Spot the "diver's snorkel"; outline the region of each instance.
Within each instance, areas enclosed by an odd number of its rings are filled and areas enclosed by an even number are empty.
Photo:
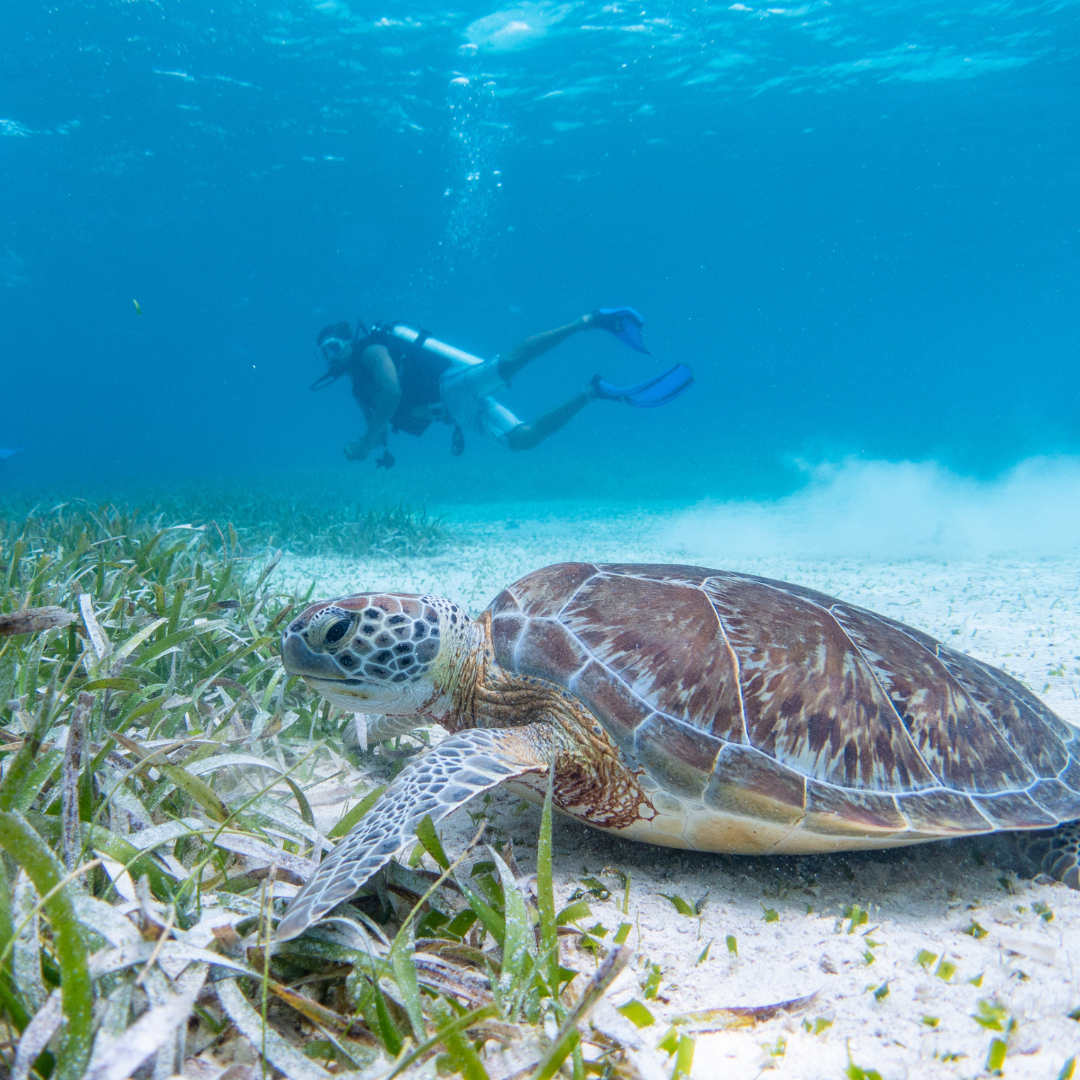
[[[330,369],[312,383],[310,387],[312,391],[319,390],[333,383],[345,373],[346,367],[342,366],[337,370]],[[353,347],[360,338],[368,336],[368,331],[361,317],[358,317],[356,330],[349,345]]]
[[[343,373],[343,370],[335,373],[329,371],[321,376],[311,384],[310,389],[311,391],[319,390],[335,382]]]

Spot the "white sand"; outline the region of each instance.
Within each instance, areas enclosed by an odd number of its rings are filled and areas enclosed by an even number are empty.
[[[1000,884],[1007,861],[988,841],[933,844],[898,852],[798,859],[734,857],[676,851],[623,841],[562,819],[556,826],[556,882],[564,901],[583,877],[613,865],[633,875],[629,910],[637,976],[653,961],[664,970],[660,997],[648,1003],[658,1022],[639,1033],[649,1048],[667,1031],[666,1019],[691,1009],[769,1004],[818,992],[806,1013],[698,1037],[692,1077],[749,1077],[771,1067],[777,1076],[839,1078],[850,1058],[884,1077],[972,1077],[984,1072],[991,1038],[1007,1036],[975,1023],[979,1000],[999,1002],[1014,1023],[1003,1073],[1009,1077],[1056,1078],[1068,1056],[1080,1053],[1080,1024],[1066,1016],[1080,1005],[1080,895],[1059,885]],[[285,558],[277,580],[290,584],[318,579],[317,597],[378,588],[442,593],[478,612],[504,585],[545,564],[562,560],[690,562],[796,581],[909,623],[1019,677],[1064,718],[1080,726],[1080,582],[1077,559],[986,557],[976,562],[732,556],[696,517],[673,511],[590,511],[532,505],[493,510],[452,521],[459,541],[439,557],[398,561]],[[522,868],[528,866],[539,817],[507,793],[494,802],[494,825],[513,838]],[[915,964],[920,949],[944,957],[956,967],[947,981]],[[676,893],[692,903],[709,892],[700,920],[679,915],[661,893]],[[838,913],[852,902],[870,910],[869,922],[850,935]],[[592,903],[596,919],[613,931],[623,919],[613,900]],[[468,820],[459,812],[445,830],[448,845],[462,844]],[[612,998],[618,1005],[641,989],[628,974]],[[833,1022],[818,1035],[803,1030],[819,1016]],[[962,932],[974,920],[988,932],[979,939]],[[738,959],[728,956],[726,935],[737,937]],[[1037,903],[1054,913],[1049,922],[1033,909]],[[871,992],[888,981],[888,993],[878,1001]],[[764,909],[776,910],[780,921],[765,922]],[[709,959],[694,964],[711,939]]]

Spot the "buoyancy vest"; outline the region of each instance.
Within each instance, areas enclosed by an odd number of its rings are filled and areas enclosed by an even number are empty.
[[[441,406],[439,385],[442,374],[455,363],[473,365],[484,363],[481,359],[432,338],[426,331],[418,330],[401,323],[393,323],[383,326],[376,326],[364,337],[355,342],[350,373],[352,377],[354,395],[363,408],[369,406],[375,401],[374,379],[360,360],[364,350],[371,345],[382,345],[387,349],[395,366],[401,391],[400,402],[390,420],[391,431],[421,435],[433,421],[431,406]]]

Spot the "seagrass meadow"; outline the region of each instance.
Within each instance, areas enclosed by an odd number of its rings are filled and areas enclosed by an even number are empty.
[[[365,727],[314,696],[279,664],[279,631],[308,599],[373,587],[445,594],[477,613],[505,583],[547,562],[596,558],[728,565],[835,593],[925,628],[1020,677],[1072,723],[1080,718],[1080,600],[1072,558],[886,561],[724,553],[725,530],[696,528],[697,512],[627,507],[621,514],[541,505],[450,511],[444,520],[405,505],[357,508],[336,497],[253,489],[171,493],[126,504],[7,502],[0,523],[0,1076],[226,1080],[466,1076],[470,1080],[739,1078],[772,1075],[810,1080],[1002,1075],[1019,1080],[1071,1080],[1080,1043],[1077,955],[1080,895],[1055,882],[1025,879],[989,840],[931,844],[901,851],[798,858],[728,856],[653,847],[602,833],[496,790],[417,834],[417,845],[306,936],[267,948],[287,901],[412,757],[445,734],[438,727],[370,744]]]
[[[353,719],[321,704],[283,672],[277,653],[278,628],[305,598],[273,587],[277,551],[245,547],[235,526],[172,524],[166,518],[83,504],[5,517],[0,548],[0,729],[3,778],[0,788],[0,988],[2,1069],[11,1077],[105,1078],[186,1075],[282,1075],[300,1080],[330,1075],[396,1076],[456,1072],[475,1080],[509,1076],[639,1075],[634,1050],[585,1026],[589,1011],[627,962],[626,932],[610,948],[576,927],[591,911],[580,896],[557,912],[552,888],[550,804],[541,819],[535,878],[522,878],[510,842],[486,831],[481,809],[472,841],[451,865],[433,827],[422,828],[409,865],[394,865],[329,924],[298,941],[267,949],[277,915],[325,850],[354,825],[423,739],[398,743],[384,754],[346,751],[342,728]],[[689,1071],[694,1040],[674,1029],[668,1039],[674,1068]],[[365,528],[401,531],[403,510],[368,517]],[[584,940],[586,964],[565,965],[559,942]],[[326,827],[312,810],[329,800],[352,808]]]

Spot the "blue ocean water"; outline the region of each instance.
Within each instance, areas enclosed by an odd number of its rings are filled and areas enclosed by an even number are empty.
[[[26,448],[0,465],[0,485],[69,491],[243,476],[343,476],[363,501],[401,496],[438,505],[517,497],[689,499],[781,493],[799,482],[792,461],[915,460],[986,478],[1029,456],[1080,452],[1080,5],[1064,2],[815,1],[792,5],[527,0],[516,5],[280,0],[271,3],[126,0],[24,4],[4,3],[0,103],[0,446]],[[572,395],[595,373],[629,384],[680,361],[694,367],[695,386],[662,410],[596,402],[540,449],[518,455],[472,438],[462,458],[450,458],[448,429],[392,437],[395,471],[344,462],[341,448],[364,430],[345,380],[315,394],[307,386],[324,370],[313,346],[318,328],[340,319],[407,320],[481,357],[598,307],[629,304],[645,314],[646,357],[600,332],[576,337],[526,369],[501,398],[526,420]]]

